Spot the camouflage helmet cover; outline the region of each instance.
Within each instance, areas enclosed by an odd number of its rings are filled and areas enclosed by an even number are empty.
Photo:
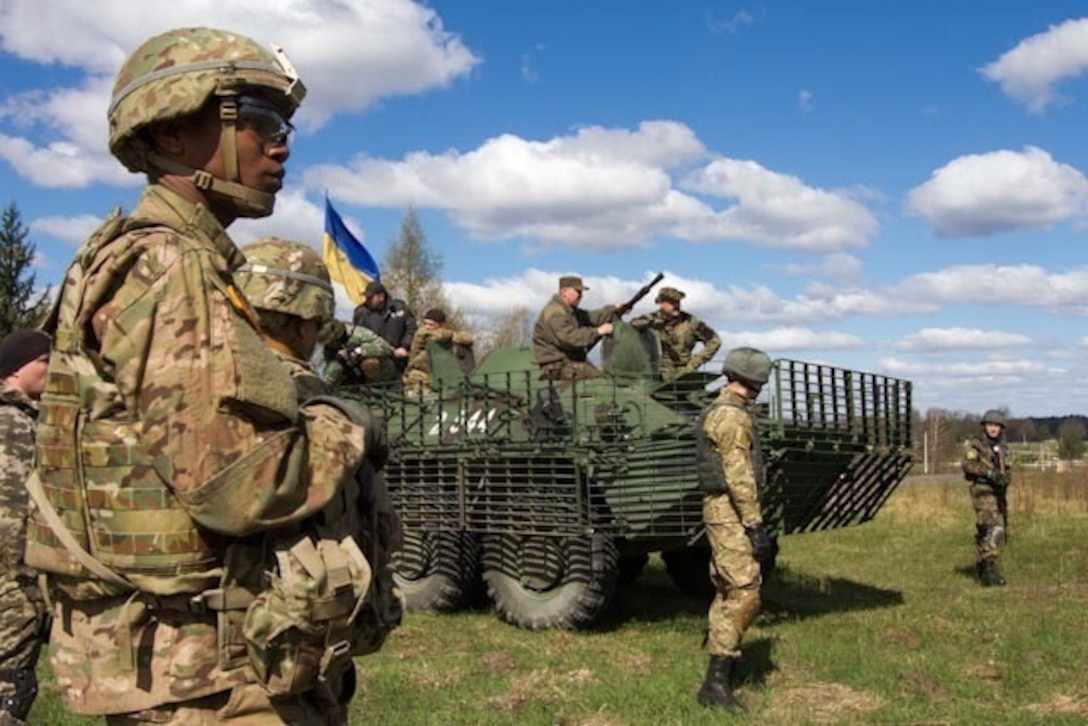
[[[686,294],[678,289],[673,287],[664,287],[660,289],[655,298],[655,303],[659,303],[663,301],[668,301],[676,303],[680,303],[686,296]]]
[[[267,236],[241,248],[247,259],[247,263],[236,271],[235,277],[243,294],[257,310],[269,310],[293,315],[306,320],[316,320],[322,324],[332,319],[334,310],[334,295],[328,270],[318,253],[307,245]]]
[[[120,70],[116,79],[108,112],[110,150],[131,172],[148,171],[147,145],[139,132],[152,122],[180,118],[200,110],[211,96],[234,96],[247,89],[267,89],[269,100],[282,107],[288,118],[298,107],[307,91],[281,49],[274,47],[266,48],[246,36],[212,28],[199,27],[170,30],[147,40],[132,53]]]
[[[722,371],[729,379],[737,379],[762,386],[769,380],[772,364],[772,360],[765,352],[749,347],[739,347],[730,350],[725,359]]]
[[[981,424],[996,424],[1003,427],[1006,426],[1006,419],[1004,414],[1000,410],[992,409],[985,412],[981,420]]]

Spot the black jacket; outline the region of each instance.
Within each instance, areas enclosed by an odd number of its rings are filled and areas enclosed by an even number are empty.
[[[402,347],[409,350],[417,328],[417,322],[414,316],[403,301],[398,299],[387,299],[386,303],[381,310],[371,310],[364,303],[356,308],[354,314],[354,323],[367,328],[379,335],[395,348]]]

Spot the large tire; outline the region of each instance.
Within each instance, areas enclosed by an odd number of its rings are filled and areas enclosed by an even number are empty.
[[[444,532],[404,531],[404,547],[393,556],[394,580],[405,597],[408,612],[449,612],[463,607],[478,588],[479,576],[479,543],[475,536],[464,532]]]
[[[519,537],[511,535],[488,535],[483,540],[484,580],[495,608],[505,620],[522,628],[534,630],[553,629],[579,630],[593,625],[606,609],[615,591],[619,557],[615,541],[602,535],[573,538],[539,537]]]
[[[713,586],[710,580],[709,571],[709,549],[704,546],[696,546],[677,549],[663,552],[662,556],[668,574],[678,588],[687,595],[708,599],[713,596]]]

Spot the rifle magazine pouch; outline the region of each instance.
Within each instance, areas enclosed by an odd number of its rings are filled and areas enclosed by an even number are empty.
[[[351,536],[338,539],[300,535],[275,547],[276,566],[269,574],[269,586],[247,607],[244,631],[249,660],[257,680],[270,696],[297,694],[311,690],[328,676],[338,672],[351,657],[353,624],[370,588],[372,576],[370,565]]]

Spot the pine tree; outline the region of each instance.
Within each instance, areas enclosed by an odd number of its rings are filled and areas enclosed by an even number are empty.
[[[29,239],[29,230],[22,222],[17,205],[13,201],[4,210],[0,218],[0,336],[6,335],[14,330],[33,327],[40,322],[46,311],[49,291],[35,293],[35,276],[31,269],[36,250],[35,246]]]
[[[382,271],[382,280],[392,296],[403,299],[411,311],[419,318],[431,307],[441,308],[446,312],[448,323],[453,327],[458,327],[462,317],[459,311],[452,308],[442,288],[443,261],[440,253],[432,247],[413,208],[409,207],[402,218],[399,234],[386,251]]]

